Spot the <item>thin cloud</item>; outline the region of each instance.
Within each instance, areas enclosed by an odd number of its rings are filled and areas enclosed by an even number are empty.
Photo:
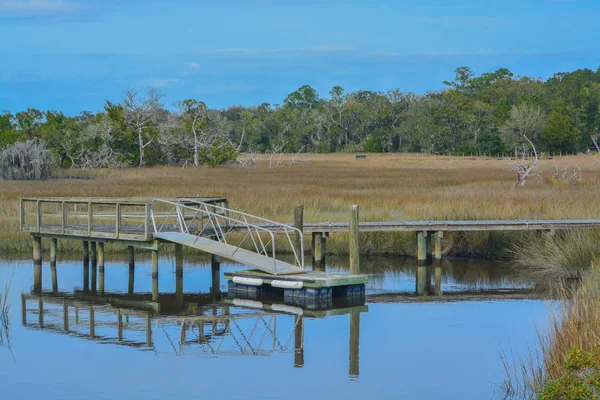
[[[162,78],[158,78],[154,79],[149,82],[149,85],[156,88],[168,87],[173,86],[179,83],[180,79],[176,78],[164,77]]]
[[[83,7],[79,4],[71,1],[61,0],[0,0],[0,17],[22,17],[51,16],[69,14],[75,13],[81,11]]]

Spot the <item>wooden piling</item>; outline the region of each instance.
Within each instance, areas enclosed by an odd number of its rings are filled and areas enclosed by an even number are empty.
[[[419,262],[426,262],[431,260],[431,233],[425,231],[417,233],[417,258]]]
[[[41,237],[37,236],[33,236],[33,252],[34,274],[34,291],[36,292],[41,291],[42,285],[42,252],[41,247],[42,249]]]
[[[83,259],[84,263],[87,262],[89,262],[89,242],[87,241],[82,241],[83,255]]]
[[[105,247],[103,242],[99,242],[97,246],[97,254],[98,252],[97,258],[99,277],[99,283],[98,288],[100,295],[104,294],[105,284]]]
[[[130,269],[135,267],[135,258],[134,247],[132,246],[128,246],[128,251],[129,267]]]
[[[89,270],[90,266],[89,264],[89,260],[84,260],[82,265],[83,269],[83,291],[88,293],[89,289],[90,272]]]
[[[91,241],[90,244],[90,257],[92,262],[96,262],[97,260],[97,246],[96,242]]]
[[[296,232],[295,239],[295,243],[296,251],[300,257],[302,246],[301,244],[303,239],[303,205],[296,205],[294,208],[294,227],[298,229],[301,232],[299,233]]]
[[[57,240],[56,238],[52,238],[51,240],[50,253],[50,261],[55,263],[57,259]]]
[[[159,286],[158,279],[159,272],[158,261],[158,241],[155,240],[156,250],[152,250],[152,301],[158,301]]]
[[[51,261],[50,264],[51,277],[52,287],[52,292],[57,294],[58,290],[57,273],[56,265],[56,261]]]
[[[350,264],[350,275],[360,275],[360,254],[359,231],[359,205],[353,205],[351,209],[351,213],[349,231],[349,242]]]
[[[175,292],[176,296],[176,303],[181,307],[183,304],[183,246],[180,244],[175,244],[175,257],[176,279],[176,288]]]
[[[220,293],[220,257],[211,253],[211,266],[212,280],[211,291],[214,295]]]
[[[436,232],[433,234],[434,250],[434,259],[438,260],[442,259],[442,244],[443,232],[439,231],[441,232]]]

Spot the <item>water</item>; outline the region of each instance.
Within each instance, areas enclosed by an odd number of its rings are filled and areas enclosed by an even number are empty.
[[[435,268],[430,269],[431,283],[419,286],[423,272],[409,260],[379,257],[363,260],[363,271],[370,273],[366,305],[336,311],[339,316],[305,311],[302,316],[281,312],[240,307],[227,303],[211,291],[212,277],[207,257],[186,257],[184,266],[183,299],[176,299],[175,259],[160,258],[160,300],[164,305],[183,300],[184,308],[158,313],[141,310],[140,303],[152,307],[149,297],[152,287],[150,260],[137,257],[135,275],[136,310],[126,304],[101,304],[99,296],[82,292],[83,272],[81,260],[58,260],[58,293],[53,295],[50,266],[43,263],[43,314],[39,314],[40,298],[32,294],[33,272],[32,261],[0,259],[0,289],[10,279],[10,347],[0,345],[0,385],[3,399],[171,399],[195,399],[211,395],[226,399],[316,399],[327,398],[362,399],[366,398],[475,399],[495,398],[501,394],[498,388],[505,376],[498,351],[525,355],[529,346],[536,343],[536,327],[545,325],[548,307],[540,300],[488,299],[488,293],[514,295],[530,286],[503,264],[477,261],[445,261],[440,267],[437,286]],[[122,256],[106,260],[105,295],[122,302],[127,296],[129,270]],[[348,272],[343,259],[329,259],[326,270]],[[242,269],[240,265],[222,262],[221,273]],[[65,333],[65,294],[68,319]],[[226,291],[225,280],[221,277],[221,290]],[[25,297],[26,313],[21,307]],[[419,289],[425,296],[416,296]]]

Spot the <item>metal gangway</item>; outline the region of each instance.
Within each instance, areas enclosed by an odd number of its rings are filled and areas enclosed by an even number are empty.
[[[273,275],[304,274],[304,253],[301,231],[294,227],[221,206],[187,198],[182,198],[177,201],[158,199],[152,200],[150,212],[154,238],[186,246],[241,263]],[[276,247],[293,255],[293,264],[277,259]],[[300,238],[297,249],[294,238]],[[277,244],[275,239],[279,235]]]

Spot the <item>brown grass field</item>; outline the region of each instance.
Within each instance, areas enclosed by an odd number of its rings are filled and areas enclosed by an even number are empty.
[[[304,204],[306,222],[347,221],[351,204],[359,204],[362,221],[503,219],[561,219],[600,218],[600,161],[589,154],[540,161],[542,180],[530,180],[525,187],[513,187],[515,175],[509,162],[492,158],[463,158],[414,154],[369,154],[366,160],[356,160],[352,154],[325,154],[321,155],[303,155],[295,164],[288,166],[291,156],[284,156],[278,168],[269,168],[268,156],[261,157],[256,168],[189,168],[157,167],[140,169],[79,171],[62,169],[56,179],[44,181],[0,181],[0,251],[24,251],[30,248],[30,240],[27,235],[18,232],[18,198],[39,196],[100,197],[120,196],[167,197],[201,195],[220,195],[228,197],[232,208],[284,222],[291,222],[294,204]],[[444,240],[445,252],[455,255],[492,256],[507,245],[513,235],[479,233],[447,236]],[[406,234],[366,234],[361,236],[362,251],[366,253],[387,253],[414,254],[414,237]],[[583,179],[576,185],[551,180],[555,161],[558,166],[581,166]],[[328,252],[345,253],[347,240],[343,235],[335,235],[328,245]]]

